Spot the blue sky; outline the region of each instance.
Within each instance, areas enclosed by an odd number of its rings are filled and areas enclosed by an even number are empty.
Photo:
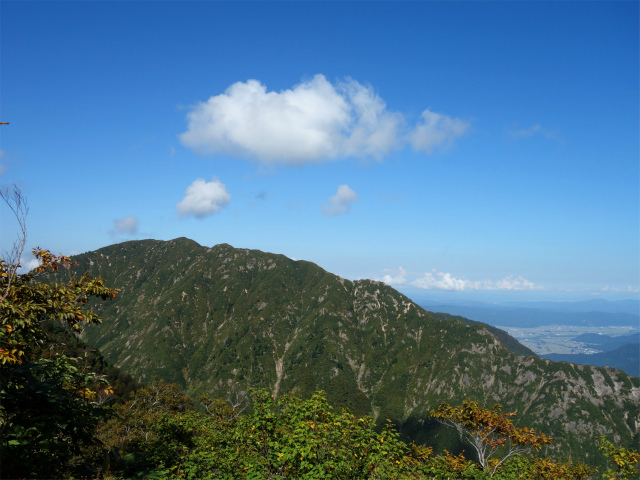
[[[639,17],[638,2],[1,2],[0,119],[11,123],[0,128],[0,185],[18,184],[29,201],[28,249],[37,245],[69,255],[132,239],[189,237],[206,246],[223,243],[310,260],[343,277],[382,279],[414,298],[540,299],[637,298],[640,281],[639,230]],[[16,225],[8,209],[2,205],[0,245],[6,251],[15,237]]]

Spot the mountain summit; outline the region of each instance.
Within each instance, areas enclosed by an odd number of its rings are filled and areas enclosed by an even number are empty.
[[[462,321],[451,316],[431,314],[394,289],[382,283],[369,280],[348,281],[313,264],[255,250],[238,249],[224,243],[208,249],[184,237],[169,241],[148,240],[125,242],[74,257],[76,271],[104,277],[110,286],[122,290],[114,301],[94,305],[105,323],[86,327],[82,337],[123,370],[148,381],[154,375],[182,385],[191,394],[207,393],[222,397],[243,397],[250,387],[267,387],[276,395],[296,389],[301,396],[322,388],[335,405],[346,406],[359,415],[370,414],[379,422],[391,419],[418,440],[448,435],[429,419],[429,411],[443,402],[454,404],[470,398],[490,406],[497,403],[518,414],[520,423],[557,437],[552,449],[561,456],[586,459],[598,449],[592,437],[613,432],[624,445],[634,445],[640,429],[640,380],[613,369],[560,363],[515,353],[525,347],[480,323]]]

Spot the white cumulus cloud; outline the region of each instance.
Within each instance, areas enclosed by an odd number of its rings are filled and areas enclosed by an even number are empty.
[[[252,158],[266,165],[302,165],[352,156],[380,158],[392,151],[401,148],[408,142],[417,150],[429,153],[438,145],[448,145],[465,131],[468,125],[461,120],[426,110],[415,130],[407,128],[404,116],[400,113],[389,111],[385,103],[371,88],[351,79],[332,84],[323,75],[319,74],[291,88],[278,92],[270,91],[257,80],[234,83],[223,93],[193,106],[187,117],[188,123],[187,131],[179,135],[182,144],[202,155],[223,154],[238,157]]]
[[[373,92],[372,87],[364,87],[353,79],[338,85],[350,109],[350,122],[342,140],[344,146],[338,152],[339,156],[371,157],[380,158],[392,150],[399,148],[399,131],[405,122],[402,114],[387,111],[385,102]]]
[[[540,290],[544,288],[544,287],[537,285],[530,281],[525,279],[521,276],[515,277],[512,275],[510,275],[499,281],[495,282],[488,282],[488,285],[486,289],[501,290],[512,290],[516,291],[529,290]]]
[[[430,272],[426,272],[422,277],[417,279],[412,282],[412,285],[424,289],[433,289],[455,291],[460,291],[472,289],[476,289],[478,287],[474,283],[467,280],[454,277],[449,273],[437,272],[438,273]]]
[[[202,178],[196,179],[186,190],[184,199],[175,205],[180,216],[193,216],[197,218],[203,218],[218,212],[230,202],[231,196],[222,182],[213,176],[209,183]]]
[[[126,234],[133,235],[137,234],[139,222],[138,218],[131,216],[123,218],[114,220],[114,233]]]
[[[337,193],[329,198],[327,205],[323,206],[322,211],[323,215],[332,216],[338,215],[348,211],[352,203],[358,200],[358,194],[346,185],[340,185],[337,190]]]
[[[449,273],[437,272],[435,269],[431,272],[427,272],[421,277],[411,282],[413,286],[424,289],[433,289],[453,291],[486,290],[505,290],[510,291],[541,290],[545,288],[530,281],[520,276],[516,277],[510,275],[498,281],[485,280],[477,281],[473,281],[462,278],[455,277]]]
[[[41,260],[37,258],[33,258],[29,260],[25,259],[24,257],[20,257],[19,263],[21,267],[17,271],[18,273],[23,274],[27,273],[38,267],[42,264]]]
[[[392,286],[395,285],[402,285],[406,283],[407,279],[407,271],[403,267],[399,267],[397,275],[387,274],[382,277],[382,281],[388,285]]]

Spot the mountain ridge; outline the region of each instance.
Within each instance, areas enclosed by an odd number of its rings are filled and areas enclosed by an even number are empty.
[[[594,435],[615,432],[622,444],[631,445],[637,439],[640,422],[640,381],[614,369],[565,364],[513,353],[482,324],[466,324],[457,319],[437,318],[391,287],[372,280],[349,281],[329,273],[311,262],[295,261],[287,257],[221,244],[208,248],[183,238],[164,242],[151,240],[126,242],[76,256],[76,271],[100,275],[121,291],[116,300],[94,306],[106,322],[86,328],[82,337],[118,366],[142,380],[156,375],[184,386],[190,394],[209,393],[217,396],[246,395],[247,388],[265,386],[275,394],[295,389],[303,395],[324,388],[335,405],[349,407],[355,414],[372,414],[379,423],[390,417],[407,434],[418,440],[440,439],[447,446],[451,436],[429,419],[429,411],[443,401],[455,404],[468,397],[486,404],[501,403],[508,410],[517,412],[523,425],[532,426],[559,438],[548,451],[566,457],[591,456],[598,447],[584,449]]]

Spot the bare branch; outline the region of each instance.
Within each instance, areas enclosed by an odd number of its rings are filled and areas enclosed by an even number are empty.
[[[12,283],[20,266],[20,261],[26,242],[27,235],[26,224],[26,220],[29,210],[26,199],[17,185],[13,184],[12,187],[8,187],[0,190],[0,197],[4,201],[14,214],[18,222],[19,227],[18,236],[10,252],[5,252],[5,256],[2,260],[6,265],[6,271],[3,272],[3,276],[0,284],[3,284],[3,288],[0,294],[0,302],[4,300],[8,294]]]

